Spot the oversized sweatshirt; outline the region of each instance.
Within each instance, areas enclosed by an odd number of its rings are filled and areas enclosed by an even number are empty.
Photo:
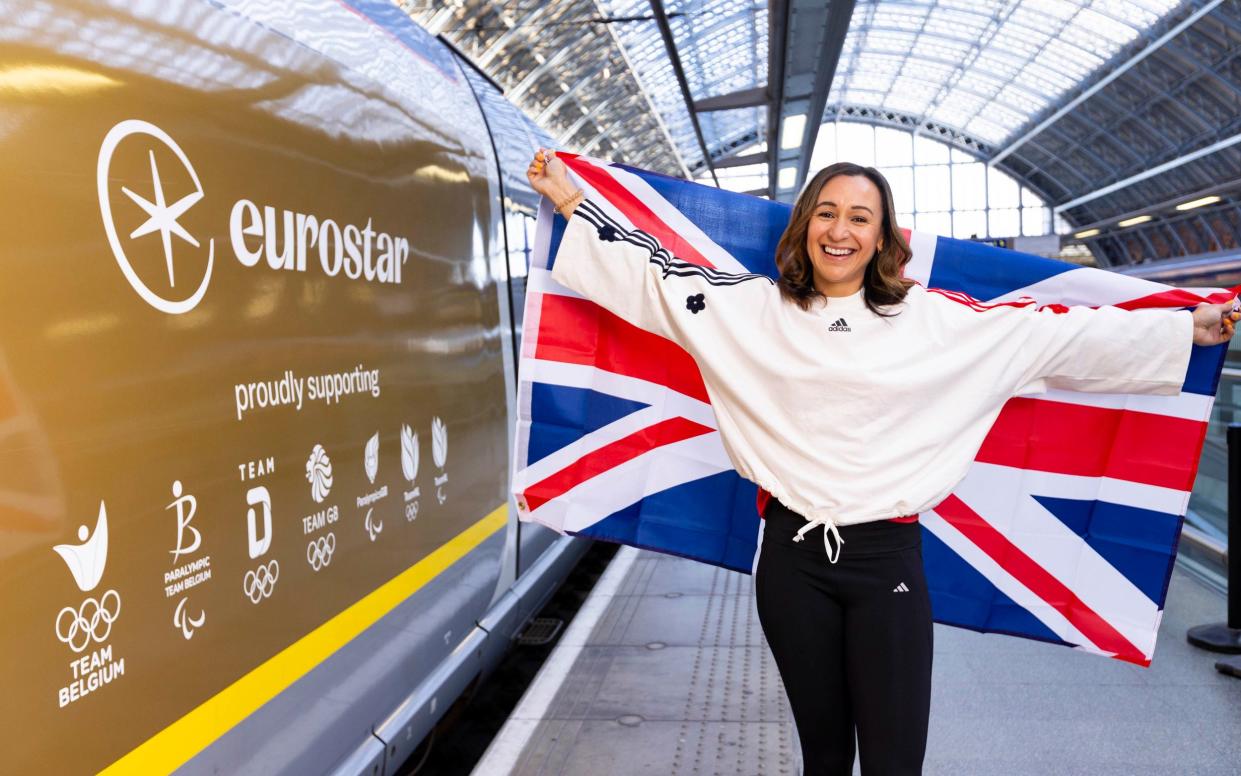
[[[999,412],[1010,398],[1054,388],[1107,393],[1178,394],[1186,374],[1192,345],[1192,315],[1187,311],[1126,311],[1112,307],[1039,309],[1033,303],[986,306],[964,296],[912,286],[903,302],[884,310],[892,317],[880,317],[866,307],[862,293],[815,300],[807,311],[783,299],[773,280],[761,274],[731,274],[679,260],[644,232],[624,228],[596,204],[588,200],[578,207],[565,230],[552,273],[554,279],[633,325],[678,343],[696,360],[713,407],[724,448],[737,471],[814,524],[845,525],[920,513],[937,505],[962,480]]]

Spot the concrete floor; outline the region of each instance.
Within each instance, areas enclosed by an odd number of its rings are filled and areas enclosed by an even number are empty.
[[[799,774],[796,735],[783,689],[759,627],[750,577],[692,562],[624,548],[587,603],[475,773],[624,775]],[[1154,662],[1149,669],[1032,641],[936,626],[931,726],[924,774],[970,774],[1083,774],[1241,774],[1241,681],[1214,671],[1215,656],[1189,646],[1184,639],[1187,627],[1224,618],[1224,598],[1179,570],[1174,574]]]

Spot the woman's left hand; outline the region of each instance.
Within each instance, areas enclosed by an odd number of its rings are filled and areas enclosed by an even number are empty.
[[[1227,342],[1233,337],[1237,321],[1241,319],[1241,302],[1235,297],[1233,300],[1220,304],[1201,303],[1193,311],[1194,326],[1193,341],[1195,345],[1212,346]]]

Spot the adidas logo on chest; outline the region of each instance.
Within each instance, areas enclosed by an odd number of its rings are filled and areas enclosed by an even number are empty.
[[[833,322],[828,328],[828,332],[850,332],[851,329],[845,319],[842,317]]]

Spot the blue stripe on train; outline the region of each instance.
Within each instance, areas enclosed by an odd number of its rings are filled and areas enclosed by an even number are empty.
[[[928,570],[927,581],[931,596],[933,617],[938,622],[974,630],[1007,633],[1069,646],[1039,619],[1007,596],[930,531],[922,530],[922,549],[924,565]]]
[[[533,382],[531,396],[531,426],[529,436],[528,463],[532,464],[541,459],[590,433],[650,405],[591,390]]]
[[[646,497],[581,531],[578,535],[601,539],[686,557],[746,573],[750,572],[756,551],[759,520],[755,506],[756,486],[733,472],[723,472],[668,489]],[[723,516],[727,516],[727,530],[722,530]]]
[[[1180,516],[1101,501],[1034,496],[1035,500],[1082,539],[1153,601],[1160,601],[1174,560],[1176,543],[1182,520]]]

